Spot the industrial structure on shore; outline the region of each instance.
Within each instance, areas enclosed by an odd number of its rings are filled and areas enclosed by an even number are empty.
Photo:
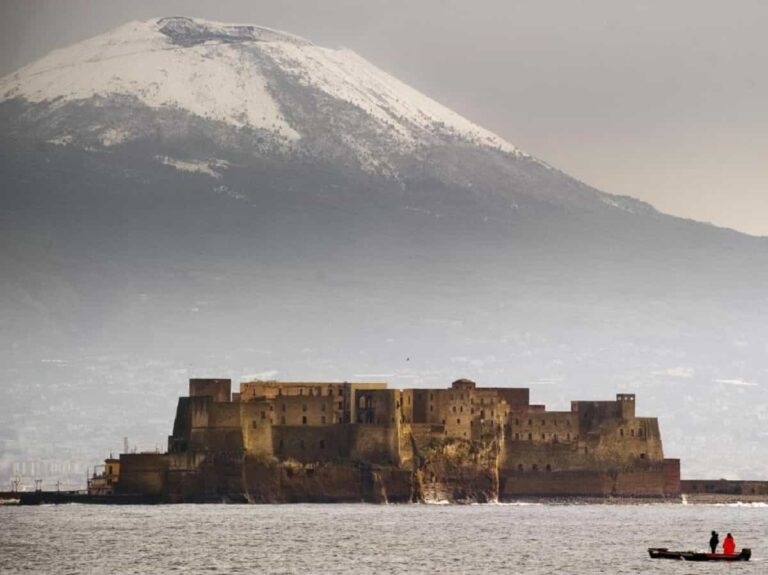
[[[612,401],[572,401],[570,411],[551,412],[542,405],[531,405],[527,388],[483,388],[466,379],[454,381],[448,389],[389,389],[386,383],[348,383],[252,381],[241,383],[239,392],[232,393],[229,379],[191,379],[188,397],[180,397],[167,453],[125,453],[107,465],[111,476],[95,482],[101,495],[146,496],[169,502],[212,501],[421,501],[435,499],[454,501],[488,501],[522,497],[575,496],[676,497],[680,492],[680,467],[678,459],[665,459],[657,418],[636,416],[634,394],[619,394]]]

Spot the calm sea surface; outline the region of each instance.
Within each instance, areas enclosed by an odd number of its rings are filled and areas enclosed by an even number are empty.
[[[0,507],[0,572],[5,573],[302,573],[497,573],[534,575],[556,573],[694,573],[768,573],[768,506],[664,505],[474,505],[470,506],[404,505],[357,505],[190,505],[125,507],[74,505],[30,507]],[[687,563],[648,559],[646,548],[653,545],[681,549],[704,549],[711,530],[734,533],[738,547],[752,547],[753,561],[733,564]]]

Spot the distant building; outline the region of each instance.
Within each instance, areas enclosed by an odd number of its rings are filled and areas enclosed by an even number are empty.
[[[354,500],[372,490],[374,499],[421,500],[433,493],[450,498],[507,498],[525,496],[644,496],[661,497],[678,495],[680,483],[679,461],[664,458],[657,418],[635,416],[635,395],[619,393],[613,401],[573,401],[569,412],[548,412],[543,405],[531,405],[527,388],[483,388],[466,379],[457,380],[447,389],[389,389],[385,383],[247,381],[240,385],[240,392],[232,394],[230,379],[191,379],[188,397],[180,397],[167,454],[121,454],[120,492],[161,494],[169,500],[183,501],[204,499],[285,500]],[[320,482],[316,470],[328,476]],[[352,468],[363,470],[362,475],[349,472]],[[352,478],[339,481],[339,474]]]

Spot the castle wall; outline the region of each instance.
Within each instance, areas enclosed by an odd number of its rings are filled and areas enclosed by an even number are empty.
[[[338,398],[331,395],[320,396],[316,395],[277,396],[273,401],[274,407],[274,420],[276,425],[282,425],[295,426],[300,425],[317,426],[338,423],[338,412],[337,408]]]
[[[391,425],[357,424],[350,426],[350,451],[348,456],[352,459],[371,463],[396,465],[400,463],[399,445],[400,447],[399,426]]]
[[[210,411],[213,400],[211,396],[193,396],[188,398],[190,429],[201,428],[205,428],[209,427],[210,421]]]
[[[231,402],[231,379],[189,379],[189,397],[202,397],[209,396],[216,402]]]
[[[301,426],[275,426],[272,430],[272,452],[280,459],[292,459],[304,463],[335,461],[340,459],[349,457],[349,429],[345,426],[338,425],[332,426],[317,426],[313,427],[300,425]]]
[[[170,461],[168,454],[120,454],[120,478],[116,488],[117,493],[135,494],[162,495],[166,490],[166,479]]]
[[[511,411],[506,419],[507,439],[517,441],[528,441],[536,444],[545,443],[569,443],[579,441],[579,427],[578,416],[571,412],[527,412]]]
[[[240,416],[241,408],[239,403],[214,403],[209,406],[209,419],[208,426],[218,428],[241,428],[241,423]]]
[[[500,497],[506,499],[529,496],[585,496],[604,497],[608,496],[641,497],[672,497],[678,495],[679,489],[668,483],[668,478],[663,465],[657,463],[646,466],[619,470],[608,470],[590,469],[559,471],[529,471],[521,472],[505,470],[501,472],[501,490]]]
[[[273,402],[263,399],[258,401],[240,402],[242,429],[244,446],[247,452],[252,455],[273,455],[273,425],[274,407]]]
[[[400,404],[402,399],[401,394],[398,390],[376,389],[369,389],[365,390],[355,390],[354,403],[356,410],[357,423],[367,424],[372,423],[382,425],[393,425],[400,422],[401,417]]]

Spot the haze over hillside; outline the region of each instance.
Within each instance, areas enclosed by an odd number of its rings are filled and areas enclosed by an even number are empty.
[[[0,408],[0,481],[20,462],[92,462],[121,447],[124,434],[141,449],[162,446],[187,377],[255,375],[290,379],[385,379],[395,386],[442,386],[462,375],[486,385],[532,386],[532,401],[567,410],[569,399],[610,398],[617,392],[637,392],[639,413],[659,416],[667,457],[681,457],[686,477],[764,476],[768,334],[763,318],[768,306],[768,241],[662,214],[643,202],[598,191],[573,179],[386,74],[350,51],[323,48],[290,34],[248,25],[228,25],[176,17],[132,23],[50,55],[0,80],[0,171],[2,175],[0,340],[8,400]]]

